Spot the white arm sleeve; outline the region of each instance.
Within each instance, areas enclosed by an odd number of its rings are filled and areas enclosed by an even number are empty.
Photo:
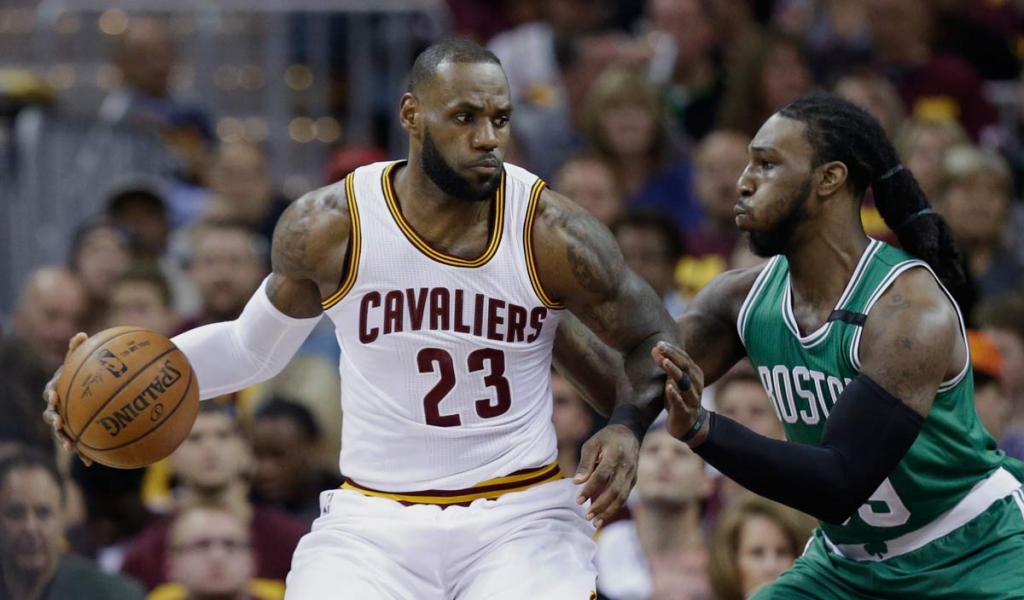
[[[281,372],[320,320],[321,316],[304,319],[296,319],[281,313],[267,297],[265,289],[267,282],[266,278],[237,319],[233,321],[211,324],[182,333],[171,340],[188,358],[198,383],[200,396],[202,400],[237,391],[267,380]]]

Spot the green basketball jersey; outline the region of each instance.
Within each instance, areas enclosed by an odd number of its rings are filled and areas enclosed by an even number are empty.
[[[790,441],[818,446],[830,411],[846,385],[860,372],[859,349],[864,317],[897,276],[911,268],[928,268],[926,264],[901,250],[873,239],[861,258],[829,321],[816,331],[801,336],[792,308],[788,260],[781,256],[771,259],[755,282],[740,311],[737,326],[748,355],[760,377]],[[838,544],[867,544],[884,553],[884,542],[920,528],[951,508],[979,482],[1007,460],[990,435],[983,429],[974,406],[973,379],[969,358],[959,375],[942,383],[920,434],[905,457],[867,502],[843,525],[820,524],[831,541]]]

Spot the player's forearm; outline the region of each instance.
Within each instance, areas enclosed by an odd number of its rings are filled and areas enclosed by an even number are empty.
[[[264,282],[236,320],[199,327],[171,339],[188,358],[198,381],[201,400],[240,390],[269,379],[279,373],[288,363],[321,318],[296,319],[285,315],[275,308],[266,295]]]
[[[553,353],[553,362],[556,369],[580,392],[591,407],[604,417],[608,417],[614,410],[619,393],[624,393],[627,386],[623,365],[622,356],[603,342],[588,328],[571,313],[567,313],[560,323],[556,336]]]
[[[820,447],[775,440],[760,435],[722,415],[711,415],[707,437],[693,450],[719,471],[755,493],[805,512],[829,523],[840,524],[854,514],[870,497],[901,460],[915,440],[924,421],[894,399],[885,397],[861,376],[850,383],[835,405],[827,423]]]

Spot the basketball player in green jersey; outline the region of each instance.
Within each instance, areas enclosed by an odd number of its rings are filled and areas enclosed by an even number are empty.
[[[892,145],[875,119],[841,98],[811,95],[782,108],[764,124],[749,147],[750,162],[738,182],[737,225],[749,234],[752,250],[770,260],[762,267],[723,274],[704,288],[678,322],[685,348],[660,343],[652,354],[670,376],[666,385],[669,430],[725,475],[757,493],[816,516],[822,524],[793,568],[755,595],[755,599],[937,598],[950,599],[1024,598],[1024,498],[1021,491],[1022,465],[1000,452],[980,423],[973,404],[973,382],[962,317],[951,293],[963,284],[964,273],[947,224],[933,213],[912,175],[901,167]],[[789,442],[766,439],[725,417],[701,409],[700,392],[746,355],[754,365],[784,425]],[[897,234],[904,251],[866,237],[859,216],[860,202],[869,186],[886,223]]]

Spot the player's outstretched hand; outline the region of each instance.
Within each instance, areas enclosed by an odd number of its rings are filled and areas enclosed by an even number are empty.
[[[582,448],[580,465],[574,477],[574,483],[584,484],[577,497],[577,503],[582,504],[589,498],[593,500],[586,517],[592,521],[595,527],[600,527],[624,505],[635,482],[639,455],[639,443],[632,431],[624,425],[614,424],[605,427],[593,436]]]
[[[657,364],[668,374],[665,385],[665,400],[668,417],[666,425],[668,432],[678,440],[692,428],[699,415],[704,381],[702,371],[684,351],[670,343],[660,342],[652,349],[652,355]]]
[[[54,435],[60,445],[67,451],[72,451],[74,446],[71,440],[63,431],[63,421],[57,410],[59,398],[56,389],[63,367],[59,367],[43,391],[43,398],[47,403],[47,407],[43,414],[44,421],[53,427]],[[89,338],[85,333],[79,332],[69,340],[68,356]],[[79,453],[79,457],[85,465],[89,466],[94,461]]]

